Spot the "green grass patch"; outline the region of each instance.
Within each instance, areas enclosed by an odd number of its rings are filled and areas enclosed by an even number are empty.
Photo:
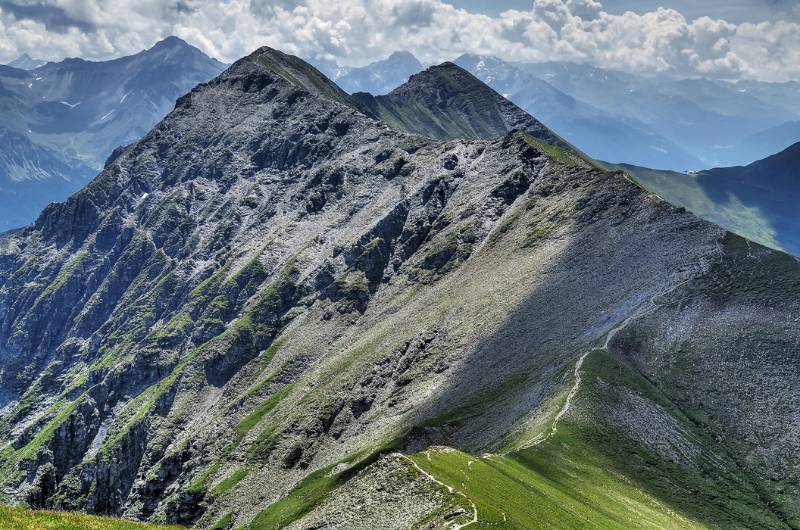
[[[190,493],[204,493],[208,488],[208,480],[219,471],[220,465],[217,461],[207,467],[184,488],[184,490]]]
[[[528,143],[536,148],[553,160],[563,165],[571,167],[574,166],[587,165],[596,169],[605,171],[608,169],[580,151],[569,151],[543,141],[536,138],[526,133],[525,138]]]
[[[263,511],[259,513],[251,523],[250,530],[269,530],[282,528],[297,520],[309,512],[321,502],[336,488],[351,478],[360,471],[377,460],[382,454],[394,450],[398,444],[399,440],[394,440],[381,446],[370,452],[362,451],[342,460],[338,463],[353,464],[349,468],[338,473],[333,472],[338,464],[332,465],[318,470],[310,474],[295,486],[285,497],[270,505]]]
[[[238,468],[229,476],[224,479],[211,490],[211,494],[214,496],[222,496],[230,491],[242,480],[248,475],[249,471],[244,468]]]
[[[4,506],[0,506],[0,528],[19,530],[177,530],[184,527],[173,525],[168,526],[135,522],[128,520],[106,517],[92,516],[80,513],[34,510]]]
[[[87,251],[80,251],[71,258],[63,267],[57,276],[40,295],[39,299],[45,298],[51,295],[57,291],[76,273],[87,256]]]
[[[256,361],[261,370],[268,366],[278,351],[282,348],[286,341],[286,336],[280,336],[260,355]],[[267,385],[271,382],[271,377],[268,377],[252,387],[246,392],[245,397],[249,397],[258,393]]]
[[[280,401],[286,397],[294,384],[288,384],[269,396],[250,413],[242,419],[236,427],[235,430],[238,435],[243,436],[262,420],[264,416],[273,410],[277,406]]]
[[[67,419],[85,397],[83,393],[77,398],[69,403],[59,402],[53,405],[53,409],[58,411],[52,419],[47,422],[43,428],[39,429],[31,441],[19,450],[15,456],[16,460],[34,460],[40,447],[52,437],[55,432]]]
[[[232,512],[228,512],[219,519],[211,526],[210,525],[209,530],[224,530],[230,527],[231,523],[232,525],[233,516]]]

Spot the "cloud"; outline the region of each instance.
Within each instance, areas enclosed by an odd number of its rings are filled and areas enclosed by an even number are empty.
[[[507,60],[534,61],[559,60],[585,62],[601,67],[639,73],[654,73],[734,79],[745,78],[778,81],[800,78],[800,24],[784,20],[736,24],[706,17],[690,21],[674,9],[661,8],[645,13],[608,14],[598,0],[533,0],[528,10],[509,10],[492,17],[460,9],[439,0],[119,0],[0,0],[0,61],[10,60],[23,51],[49,60],[74,55],[98,60],[136,52],[171,34],[178,35],[221,60],[232,61],[265,44],[309,58],[359,65],[400,50],[409,50],[426,62],[440,62],[467,52],[497,55]]]
[[[27,19],[36,20],[42,23],[47,30],[63,33],[70,28],[76,28],[82,31],[91,31],[95,28],[91,24],[85,21],[71,17],[64,9],[57,5],[53,5],[42,2],[16,2],[3,0],[0,5],[4,8],[16,19]]]

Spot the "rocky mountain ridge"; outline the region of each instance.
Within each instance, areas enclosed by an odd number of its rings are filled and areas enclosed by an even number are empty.
[[[623,527],[635,517],[645,526],[793,526],[798,520],[796,388],[800,268],[793,258],[746,241],[648,194],[617,172],[605,171],[518,129],[493,139],[440,140],[399,132],[359,111],[355,101],[307,63],[264,47],[178,100],[174,110],[140,141],[114,153],[94,182],[65,202],[48,207],[31,227],[0,235],[0,472],[5,501],[217,528],[339,527],[456,527],[472,522],[521,529],[539,521]]]

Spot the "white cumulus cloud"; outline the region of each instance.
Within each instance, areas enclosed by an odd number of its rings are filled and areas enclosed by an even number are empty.
[[[138,51],[173,33],[223,61],[232,61],[265,44],[306,57],[359,65],[404,49],[431,63],[451,59],[466,52],[497,55],[507,60],[526,61],[567,60],[638,73],[655,73],[735,79],[743,78],[779,81],[800,79],[800,23],[777,20],[736,24],[704,17],[689,21],[675,9],[660,8],[648,13],[609,14],[597,0],[533,0],[528,10],[509,10],[492,17],[460,9],[438,0],[0,0],[0,62],[7,61],[24,52],[45,59],[79,56],[92,59],[105,59]]]

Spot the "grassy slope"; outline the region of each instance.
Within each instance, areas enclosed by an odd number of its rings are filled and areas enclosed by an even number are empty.
[[[31,510],[4,506],[0,506],[0,528],[20,530],[156,530],[160,529],[164,530],[171,529],[176,530],[183,527],[146,524],[125,520],[106,517],[92,516],[76,513]]]
[[[698,463],[696,468],[681,466],[656,454],[641,443],[606,425],[587,426],[584,422],[573,422],[567,414],[562,419],[555,434],[538,445],[507,454],[477,457],[453,450],[433,450],[413,455],[415,462],[438,479],[468,496],[478,508],[478,522],[472,528],[656,528],[727,528],[738,527],[781,528],[786,526],[766,505],[745,474],[723,454],[716,453],[713,461]],[[605,399],[616,399],[617,389],[624,388],[650,400],[684,421],[680,411],[676,409],[648,383],[614,355],[604,352],[595,352],[587,358],[583,369],[584,385],[591,387],[591,381],[602,381]],[[693,430],[694,441],[713,444],[702,432]],[[578,400],[591,402],[591,391],[582,386]],[[597,413],[587,410],[590,417]]]
[[[681,173],[672,171],[656,170],[636,166],[603,164],[611,169],[621,169],[647,190],[658,195],[672,204],[686,209],[697,215],[739,235],[774,249],[786,250],[780,241],[775,228],[763,211],[756,207],[744,205],[735,195],[729,193],[725,202],[716,202],[708,195],[699,181],[699,175]]]
[[[583,365],[583,382],[573,404],[590,422],[576,421],[569,413],[561,418],[556,433],[539,444],[505,454],[475,456],[448,448],[435,448],[410,456],[420,468],[443,483],[464,494],[477,508],[478,520],[471,528],[714,528],[748,527],[781,528],[787,527],[767,506],[746,475],[716,447],[710,461],[700,457],[693,466],[680,465],[652,451],[643,443],[596,419],[603,415],[591,407],[600,392],[605,400],[616,401],[626,392],[632,392],[650,401],[685,425],[693,440],[702,449],[712,448],[713,442],[648,382],[616,356],[607,352],[592,352]],[[311,474],[285,498],[271,506],[256,518],[251,528],[279,528],[300,518],[352,475],[330,474],[330,467]],[[360,469],[374,458],[374,454],[355,467]],[[549,433],[552,420],[541,427]]]

